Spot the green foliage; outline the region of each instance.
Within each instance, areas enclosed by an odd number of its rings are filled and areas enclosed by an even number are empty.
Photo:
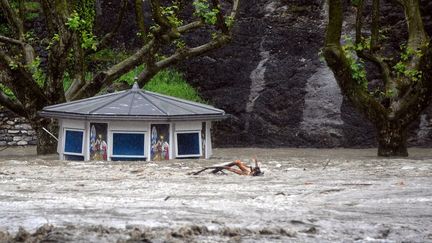
[[[9,36],[13,33],[12,32],[8,25],[5,23],[0,23],[0,35]],[[1,14],[0,16],[1,18]]]
[[[80,25],[80,29],[83,30],[87,31],[88,33],[92,33],[93,31],[93,26],[95,19],[96,14],[95,9],[95,0],[73,0],[75,1],[71,1],[72,6],[74,11],[78,13],[81,21]]]
[[[150,91],[159,93],[184,99],[197,102],[205,103],[203,99],[199,95],[196,89],[194,88],[185,81],[183,75],[177,71],[166,69],[161,71],[150,80],[150,82],[145,85],[144,89]]]
[[[44,84],[46,79],[46,76],[41,67],[40,68],[41,61],[39,57],[36,57],[30,65],[28,65],[28,68],[32,74],[32,76],[33,78],[40,87],[43,87]]]
[[[39,11],[41,8],[40,3],[36,1],[28,1],[24,2],[24,4],[26,11],[29,11],[34,12]]]
[[[219,12],[219,10],[215,8],[213,9],[211,9],[209,4],[207,0],[194,0],[193,5],[195,7],[195,11],[194,15],[199,17],[203,18],[206,23],[209,24],[213,25],[216,24],[217,20],[217,15]]]
[[[63,86],[65,93],[68,90],[71,85],[73,81],[72,77],[70,76],[68,72],[65,72],[63,78]]]
[[[66,92],[69,88],[73,82],[74,81],[70,74],[67,72],[66,71],[63,77],[63,83],[64,91]],[[86,72],[85,76],[85,80],[88,81],[92,79],[93,78],[93,74],[90,72]]]
[[[184,99],[197,102],[205,103],[203,99],[199,95],[196,89],[189,85],[180,72],[170,69],[164,69],[159,72],[145,85],[144,89],[150,91],[159,93]],[[116,82],[126,82],[131,86],[135,81],[135,77],[144,70],[144,66],[140,65],[133,70],[121,76]]]
[[[181,26],[183,23],[184,22],[180,19],[179,19],[177,15],[179,10],[179,4],[176,0],[173,4],[173,5],[166,7],[161,7],[161,12],[168,20],[170,24],[176,27]]]
[[[393,69],[399,77],[403,75],[404,76],[414,81],[419,81],[422,77],[422,72],[418,70],[411,68],[408,67],[406,63],[412,58],[416,57],[420,58],[423,54],[420,50],[413,50],[413,49],[406,46],[406,45],[402,44],[400,47],[402,52],[400,57],[400,61],[396,63],[393,67]]]
[[[29,12],[31,13],[26,13],[25,18],[27,21],[31,21],[37,19],[39,17],[39,13],[35,12]]]
[[[234,18],[231,16],[227,16],[225,19],[225,23],[228,28],[232,28],[234,24]]]
[[[345,43],[342,47],[342,48],[347,59],[350,65],[350,69],[351,73],[353,79],[357,81],[357,82],[363,89],[367,90],[368,88],[368,82],[366,76],[366,72],[364,63],[362,59],[358,58],[356,54],[356,50],[363,50],[358,48],[370,48],[370,44],[366,44],[371,41],[368,41],[362,42],[357,45],[355,45],[350,37],[345,36],[343,37]]]
[[[359,6],[360,2],[360,0],[351,0],[352,5],[357,6]]]
[[[182,49],[186,47],[186,45],[185,41],[181,39],[178,39],[174,41],[174,43],[178,49]]]
[[[60,41],[60,37],[59,34],[55,33],[49,42],[48,47],[47,45],[46,50],[49,50],[55,43]]]
[[[97,41],[95,36],[93,35],[92,31],[92,27],[93,23],[89,21],[94,21],[91,19],[92,20],[87,20],[81,17],[77,12],[78,11],[73,11],[69,18],[68,17],[68,22],[65,24],[69,27],[68,28],[81,34],[81,47],[85,49],[91,49],[96,50],[97,48]]]
[[[85,21],[80,18],[79,14],[75,11],[69,16],[68,21],[66,24],[70,29],[75,31],[79,30],[80,26],[82,26],[82,24],[85,24]]]
[[[95,62],[114,62],[116,63],[121,61],[125,59],[129,56],[127,52],[120,50],[116,50],[108,48],[104,48],[104,49],[99,50],[93,54],[89,55],[89,60]]]
[[[18,67],[18,63],[17,63],[13,60],[9,62],[9,67],[13,70],[17,69]]]
[[[135,77],[136,77],[144,70],[144,66],[142,65],[139,66],[134,68],[135,69],[128,72],[129,73],[124,74],[118,79],[114,82],[118,82],[122,81],[126,82],[130,85],[132,85],[135,81]]]
[[[24,35],[24,36],[27,41],[28,42],[32,42],[38,39],[38,38],[34,32],[32,31],[27,31]]]
[[[13,99],[15,99],[15,96],[12,90],[7,87],[1,83],[0,84],[0,89],[4,94]]]

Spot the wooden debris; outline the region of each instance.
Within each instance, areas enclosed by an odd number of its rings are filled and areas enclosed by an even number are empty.
[[[251,159],[255,162],[255,167],[248,165],[245,163],[239,160],[235,160],[234,162],[229,163],[225,165],[217,165],[206,167],[196,172],[192,173],[192,175],[197,175],[207,170],[212,170],[211,173],[215,174],[219,172],[223,172],[223,170],[226,170],[235,173],[239,175],[255,176],[259,176],[264,174],[261,171],[259,165],[256,158]],[[238,168],[233,168],[233,167],[237,167]]]

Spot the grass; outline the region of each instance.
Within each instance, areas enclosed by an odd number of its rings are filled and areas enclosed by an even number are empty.
[[[181,73],[175,70],[171,69],[164,69],[155,75],[144,87],[144,89],[150,91],[158,93],[188,100],[202,103],[206,103],[200,96],[197,90],[189,84],[188,84]],[[134,83],[134,78],[140,74],[144,69],[143,65],[142,65],[129,72],[121,76],[117,81],[124,81],[131,85]]]
[[[177,71],[169,69],[161,70],[157,75],[153,77],[151,81],[144,86],[144,89],[150,91],[155,92],[188,100],[202,103],[206,103],[200,96],[197,90],[189,84],[188,84],[181,73]]]

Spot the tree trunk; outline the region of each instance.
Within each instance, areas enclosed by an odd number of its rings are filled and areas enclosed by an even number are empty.
[[[57,152],[57,141],[50,135],[45,131],[42,129],[44,128],[51,132],[54,136],[58,137],[58,130],[56,125],[52,124],[50,120],[48,119],[42,119],[31,123],[32,127],[35,129],[37,136],[38,140],[37,141],[37,154],[40,155],[53,154]]]
[[[386,122],[377,128],[378,136],[378,156],[383,156],[387,157],[394,156],[399,156],[404,157],[408,156],[407,147],[407,127],[403,127],[393,122]]]

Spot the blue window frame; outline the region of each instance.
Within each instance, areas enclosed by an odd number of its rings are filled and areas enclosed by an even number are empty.
[[[83,131],[71,130],[67,130],[66,128],[65,133],[64,153],[68,153],[82,155],[83,151]]]
[[[145,157],[145,133],[136,133],[114,132],[113,135],[113,154],[112,152],[113,157],[132,157],[141,158]]]
[[[201,145],[200,132],[194,132],[177,132],[176,136],[177,142],[177,157],[197,157],[201,156]]]

